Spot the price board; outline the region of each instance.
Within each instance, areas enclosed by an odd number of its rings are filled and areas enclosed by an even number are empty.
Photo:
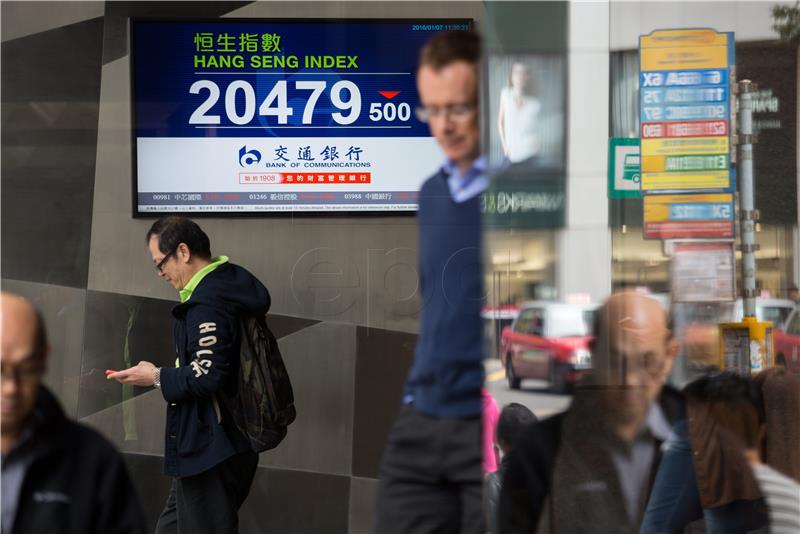
[[[679,30],[659,30],[640,38],[639,56],[640,62],[640,102],[642,190],[646,192],[700,190],[731,190],[733,183],[730,169],[731,79],[730,70],[734,63],[734,42],[732,33],[721,33],[708,29],[683,29]]]
[[[415,76],[420,48],[436,33],[443,30],[469,30],[471,20],[216,20],[210,21],[132,20],[131,36],[134,132],[134,214],[165,212],[211,212],[216,213],[358,211],[416,211],[416,195],[421,183],[438,169],[444,158],[427,125],[416,118],[414,111],[419,104]]]

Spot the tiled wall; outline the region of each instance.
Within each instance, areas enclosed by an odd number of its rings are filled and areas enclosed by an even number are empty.
[[[165,501],[170,481],[161,474],[164,404],[159,392],[144,388],[126,388],[105,381],[103,371],[145,359],[164,365],[172,362],[170,309],[177,299],[173,289],[154,275],[143,237],[152,220],[131,218],[130,84],[127,30],[129,16],[184,17],[469,17],[481,20],[482,3],[340,2],[2,2],[2,288],[30,297],[43,310],[52,347],[46,382],[56,392],[68,413],[99,429],[123,450],[152,525]],[[358,533],[371,531],[376,477],[385,437],[396,411],[415,343],[419,303],[406,297],[416,291],[416,229],[413,217],[359,217],[355,218],[275,217],[266,219],[203,219],[199,222],[211,237],[213,253],[224,253],[256,274],[269,288],[273,296],[272,322],[294,384],[299,416],[280,448],[263,454],[251,493],[241,512],[242,533]]]

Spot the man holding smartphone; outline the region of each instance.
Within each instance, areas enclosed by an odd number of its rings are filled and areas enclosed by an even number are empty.
[[[175,367],[157,367],[146,360],[126,370],[108,374],[109,379],[141,386],[154,386],[160,389],[167,404],[164,465],[166,474],[173,477],[172,488],[156,529],[157,534],[238,533],[238,511],[248,494],[258,464],[258,454],[252,450],[249,439],[238,430],[218,395],[235,396],[240,354],[240,318],[246,315],[264,316],[271,305],[267,288],[247,270],[229,262],[226,256],[211,257],[209,238],[197,224],[187,218],[171,216],[156,220],[145,237],[158,275],[178,290],[181,302],[172,311],[175,321],[174,342],[178,358]]]

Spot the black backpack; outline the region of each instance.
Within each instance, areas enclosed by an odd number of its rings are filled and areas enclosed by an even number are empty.
[[[241,316],[240,321],[240,361],[239,370],[236,380],[236,395],[223,397],[236,427],[249,439],[252,450],[262,452],[276,447],[286,436],[288,425],[294,421],[296,416],[292,386],[274,335],[268,328],[265,316]]]

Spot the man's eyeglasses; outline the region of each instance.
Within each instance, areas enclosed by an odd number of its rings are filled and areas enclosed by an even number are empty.
[[[654,383],[664,378],[664,372],[667,367],[666,356],[649,352],[636,355],[625,355],[614,347],[603,347],[607,355],[603,358],[596,358],[596,366],[594,370],[595,375],[606,385],[626,385],[629,377],[634,375]],[[605,367],[598,365],[600,361],[607,362]]]
[[[471,104],[454,104],[442,107],[436,106],[430,106],[428,107],[420,106],[415,109],[415,114],[419,121],[426,123],[433,119],[441,117],[455,121],[462,121],[467,119],[476,110],[476,106]]]
[[[166,255],[155,265],[155,269],[160,273],[163,272],[163,268],[165,264],[171,256],[173,256],[177,251],[177,247],[176,247]]]
[[[27,365],[19,366],[0,365],[0,375],[4,381],[5,380],[15,381],[17,383],[31,383],[38,379],[44,372],[44,366],[40,364],[28,366]]]

